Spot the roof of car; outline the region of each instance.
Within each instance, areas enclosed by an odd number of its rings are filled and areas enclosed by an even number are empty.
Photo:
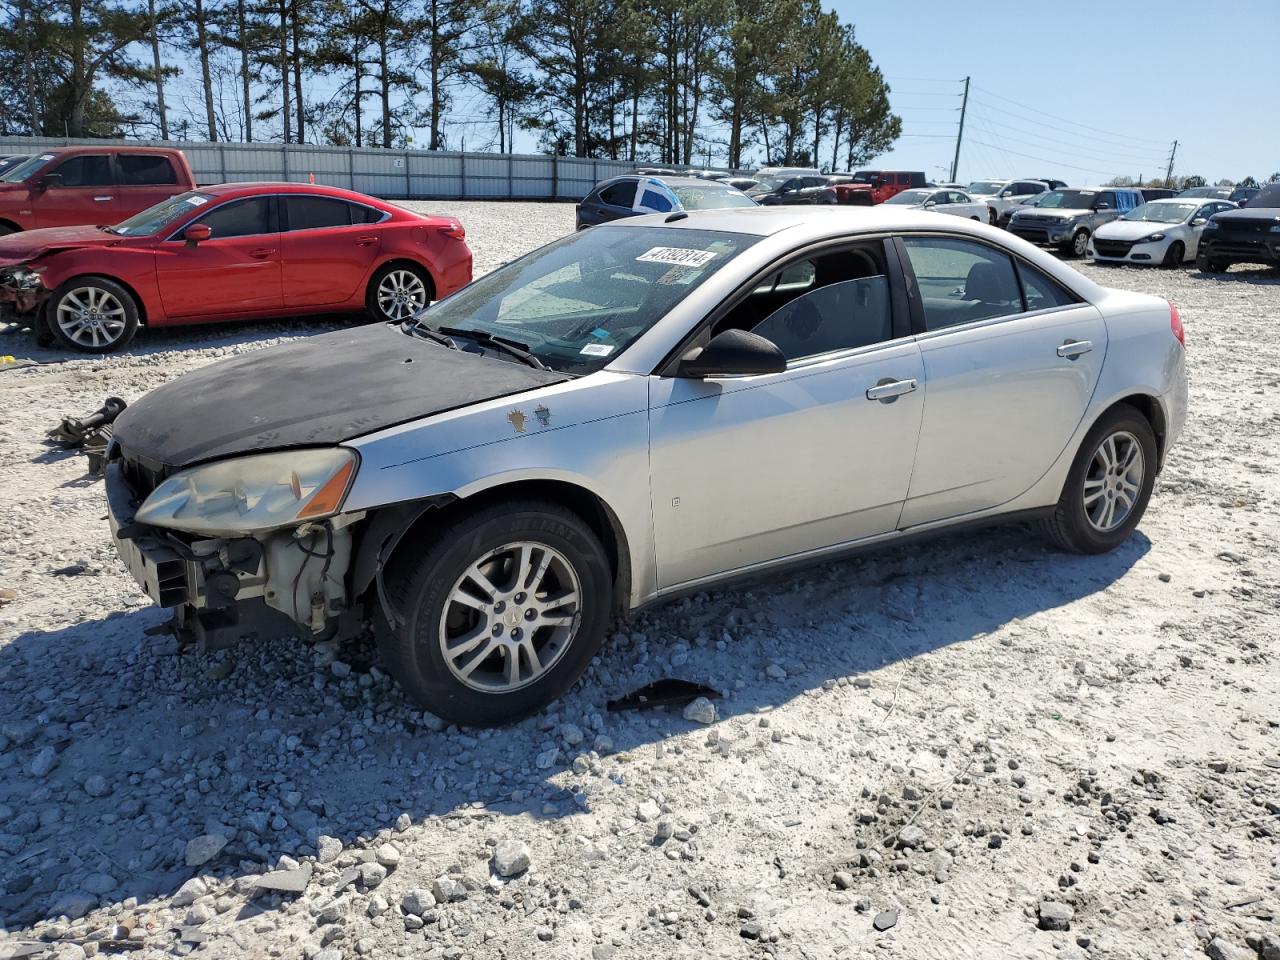
[[[197,187],[198,192],[219,196],[238,194],[252,195],[266,192],[279,193],[288,193],[321,194],[366,203],[373,201],[382,204],[387,202],[342,188],[318,184],[299,183],[283,181],[249,181],[217,184]]]
[[[670,219],[671,214],[656,214],[622,219],[601,225],[607,229],[617,226],[647,226],[720,231],[762,236],[770,236],[785,230],[800,228],[815,239],[852,233],[946,227],[964,229],[968,221],[955,217],[957,224],[940,224],[938,214],[906,210],[900,207],[870,206],[778,206],[690,211],[687,216]]]

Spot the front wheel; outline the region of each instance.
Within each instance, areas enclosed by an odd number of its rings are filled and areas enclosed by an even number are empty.
[[[104,354],[121,349],[135,336],[138,326],[138,306],[132,294],[121,285],[105,277],[88,276],[71,279],[55,290],[46,307],[48,327],[58,342],[71,349],[92,354]]]
[[[403,322],[422,312],[431,303],[434,291],[430,276],[425,269],[415,264],[403,263],[391,263],[380,268],[370,280],[366,297],[366,308],[375,321]]]
[[[988,224],[995,227],[998,223],[999,215],[994,208],[989,208],[988,213]]]
[[[1202,251],[1198,253],[1196,263],[1197,267],[1201,272],[1208,273],[1222,273],[1229,269],[1229,262],[1214,258],[1209,257],[1207,253]]]
[[[1161,263],[1162,268],[1171,269],[1180,267],[1183,261],[1185,254],[1185,245],[1180,241],[1175,241],[1169,246]]]
[[[1090,234],[1087,230],[1079,230],[1073,235],[1070,248],[1072,253],[1075,257],[1083,257],[1087,254]]]
[[[1086,436],[1071,467],[1058,504],[1053,513],[1043,521],[1044,531],[1055,545],[1069,552],[1095,554],[1112,550],[1129,537],[1145,512],[1153,489],[1157,463],[1157,448],[1153,430],[1144,416],[1129,405],[1120,405],[1105,414]]]
[[[581,675],[602,642],[610,618],[612,585],[608,557],[590,526],[574,513],[551,502],[523,501],[490,507],[465,516],[441,531],[387,581],[388,598],[402,622],[379,630],[379,647],[390,671],[413,699],[436,715],[463,725],[488,726],[514,721],[562,695]]]

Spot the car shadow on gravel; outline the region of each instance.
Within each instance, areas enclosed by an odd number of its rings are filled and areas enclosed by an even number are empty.
[[[0,648],[0,830],[0,925],[14,931],[49,916],[134,897],[141,903],[170,894],[197,872],[239,877],[273,868],[281,856],[314,856],[320,834],[354,845],[412,821],[445,832],[456,819],[570,816],[605,800],[629,775],[611,756],[654,746],[698,727],[675,710],[608,713],[605,703],[660,677],[679,675],[725,692],[717,707],[721,722],[748,717],[831,687],[947,646],[974,640],[1013,622],[1087,597],[1120,579],[1151,547],[1140,533],[1108,556],[1080,557],[1057,554],[1017,527],[957,534],[674,601],[619,623],[583,682],[547,711],[500,730],[461,731],[415,709],[375,666],[361,673],[358,656],[293,640],[262,642],[215,654],[180,653],[171,637],[146,633],[167,619],[161,610],[142,607],[50,631],[28,631]],[[187,843],[202,834],[224,837],[227,845],[203,866],[187,865]]]

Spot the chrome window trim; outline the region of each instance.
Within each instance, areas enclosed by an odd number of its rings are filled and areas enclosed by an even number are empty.
[[[206,217],[218,210],[231,205],[255,200],[273,198],[279,196],[277,193],[268,195],[254,195],[236,198],[227,201],[199,214],[165,239],[163,242],[186,242],[181,234],[189,227],[200,222]],[[263,233],[241,234],[234,237],[221,237],[211,236],[209,242],[219,239],[239,239],[258,236],[273,236],[278,235],[282,232],[278,230]]]

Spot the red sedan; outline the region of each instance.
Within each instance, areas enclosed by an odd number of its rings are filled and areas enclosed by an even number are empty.
[[[0,311],[31,325],[43,339],[55,338],[67,347],[90,353],[107,353],[127,345],[138,328],[365,310],[380,320],[402,321],[472,280],[472,258],[461,223],[454,218],[420,215],[360,193],[319,186],[282,183],[253,183],[205,187],[170,198],[118,224],[34,230],[0,237]]]

